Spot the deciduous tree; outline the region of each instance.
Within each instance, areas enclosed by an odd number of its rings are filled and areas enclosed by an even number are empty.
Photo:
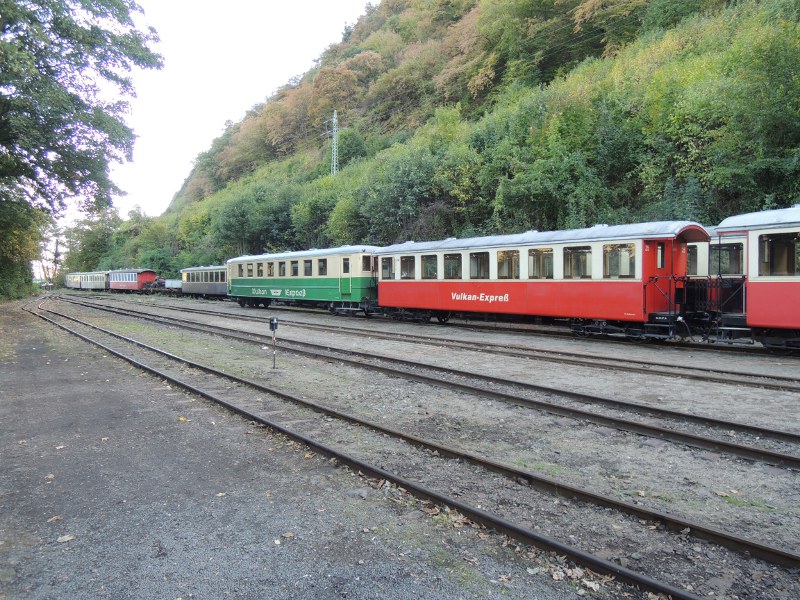
[[[119,191],[109,178],[109,163],[131,159],[134,132],[124,123],[125,99],[134,94],[130,73],[132,68],[159,68],[162,58],[148,46],[158,40],[154,30],[138,31],[132,17],[142,10],[131,0],[0,0],[0,192],[2,199],[15,198],[53,210],[61,209],[69,198],[79,198],[84,208],[100,207],[111,204],[112,194]]]

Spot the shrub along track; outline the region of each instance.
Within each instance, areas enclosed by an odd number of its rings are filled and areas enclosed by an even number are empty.
[[[458,492],[460,497],[475,495],[480,499],[478,506],[495,505],[511,515],[509,520],[494,521],[480,509],[475,509],[441,493],[435,493],[427,496],[438,502],[446,503],[471,518],[497,528],[527,543],[548,544],[540,535],[513,522],[525,522],[525,518],[517,515],[544,510],[530,504],[536,502],[535,493],[519,484],[525,482],[543,490],[581,499],[578,501],[557,501],[559,510],[565,510],[570,516],[559,515],[559,519],[574,523],[589,521],[601,523],[610,517],[602,509],[592,508],[590,517],[581,501],[609,507],[628,513],[651,524],[648,528],[633,526],[646,540],[637,542],[652,549],[649,559],[638,559],[656,573],[669,571],[662,562],[665,556],[682,556],[687,534],[709,539],[739,551],[759,556],[779,564],[798,566],[798,555],[776,548],[772,548],[687,521],[595,494],[492,461],[482,461],[477,456],[412,436],[406,437],[406,443],[414,444],[416,448],[412,452],[408,447],[391,450],[386,448],[387,442],[374,442],[381,450],[375,456],[372,444],[359,439],[367,434],[360,429],[356,439],[339,444],[348,447],[367,447],[366,457],[378,457],[410,475],[394,479],[397,484],[424,496],[426,492],[415,489],[409,478],[438,481],[444,472],[452,475],[447,480],[463,482],[475,481],[473,490],[466,483]],[[578,562],[599,571],[610,573],[647,587],[651,585],[647,579],[641,580],[630,574],[616,570],[618,565],[607,565],[563,547],[558,552],[568,552]],[[317,405],[310,405],[315,410],[325,412],[328,416],[355,422],[397,439],[402,439],[402,433]],[[320,429],[327,429],[330,423],[327,419],[320,426],[320,419],[294,415],[288,418],[291,422],[310,422],[313,433],[318,436]],[[377,477],[393,480],[383,469],[340,457],[362,471],[372,473]],[[682,563],[677,573],[668,574],[675,581],[703,581],[702,574],[690,574]],[[500,484],[487,473],[479,476],[474,468],[467,468],[466,463],[480,466],[481,471],[500,472],[508,478]],[[743,559],[723,551],[723,558],[719,568],[725,571]],[[299,434],[298,439],[321,450],[325,443],[312,441],[306,434]],[[672,593],[674,597],[687,597],[680,591],[661,588],[661,592]],[[343,434],[339,426],[329,439],[340,440]],[[260,390],[287,399],[281,391],[265,389]],[[591,544],[604,546],[603,540],[598,540],[595,529]],[[667,533],[664,528],[682,531],[679,535]],[[458,461],[446,460],[442,457],[458,457]],[[275,423],[269,423],[281,431],[287,432]],[[539,499],[539,503],[550,504],[546,499]],[[615,526],[606,528],[612,532]],[[607,542],[613,546],[614,539]],[[648,589],[658,589],[657,585]]]

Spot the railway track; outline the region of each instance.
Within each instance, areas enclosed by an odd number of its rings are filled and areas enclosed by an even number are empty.
[[[344,353],[331,351],[330,346],[302,343],[300,348],[294,347],[293,352],[312,357],[327,359],[361,368],[373,369],[390,376],[399,377],[440,387],[450,387],[479,398],[484,397],[579,419],[613,427],[658,439],[666,439],[679,443],[728,453],[750,459],[792,467],[798,463],[796,454],[778,453],[678,431],[674,432],[660,426],[652,427],[620,419],[612,420],[595,414],[555,405],[549,402],[539,402],[498,390],[496,378],[488,377],[483,381],[492,384],[491,388],[468,385],[462,381],[471,374],[458,373],[457,381],[444,378],[440,374],[428,375],[420,373],[420,364],[412,361],[404,361],[406,368],[400,369],[376,361],[371,353],[361,358],[353,358],[351,349]],[[165,321],[155,317],[155,323],[178,324],[182,327],[262,346],[270,341],[267,337],[234,329],[212,326],[174,318]],[[791,448],[796,448],[800,437],[794,433],[756,428],[751,431],[760,437],[777,439],[791,444]],[[718,430],[730,432],[731,423],[711,420],[705,425],[715,425]],[[118,314],[127,314],[119,309],[107,309]],[[138,318],[142,318],[141,313],[134,313]],[[399,362],[395,358],[390,362]]]
[[[453,481],[476,481],[474,490],[460,489],[457,498],[424,485],[427,476],[445,469],[461,472],[467,463],[489,473],[500,473],[506,477],[511,487],[518,488],[520,479],[535,488],[580,499],[561,502],[561,506],[575,512],[576,523],[586,518],[586,503],[611,507],[634,517],[648,521],[647,527],[637,527],[650,539],[657,537],[662,551],[668,551],[671,544],[683,546],[686,533],[714,541],[737,552],[796,568],[800,565],[800,556],[779,548],[772,548],[732,535],[705,528],[701,525],[598,496],[576,489],[452,448],[381,426],[284,393],[257,382],[233,377],[175,356],[160,354],[163,360],[182,363],[182,368],[191,368],[192,386],[161,367],[145,366],[142,360],[125,355],[126,351],[110,348],[107,342],[104,348],[161,377],[166,378],[227,407],[252,420],[260,422],[356,469],[404,488],[423,498],[450,506],[468,518],[504,532],[518,540],[562,553],[590,569],[611,575],[655,593],[669,594],[675,598],[697,598],[692,593],[643,573],[636,572],[536,532],[524,516],[526,509],[500,510],[516,503],[500,503],[497,514],[482,508],[497,491],[493,478],[469,473]],[[359,447],[363,428],[372,430],[383,439],[388,435],[402,443],[402,448],[382,453],[380,458],[394,466],[390,471],[375,463],[373,452],[366,453],[370,460],[349,455],[327,443],[259,415],[262,404],[245,398],[234,403],[199,387],[197,373],[200,369],[212,375],[205,387],[219,389],[218,378],[223,377],[309,410],[324,414],[331,419],[359,425],[357,439],[344,443],[348,447]],[[295,423],[310,422],[315,433],[321,428],[319,419],[287,411],[285,407],[274,409],[284,420]],[[151,355],[157,350],[129,340],[121,340]],[[723,562],[747,560],[724,552]],[[339,426],[327,439],[338,439],[345,434]],[[649,566],[659,575],[666,569],[656,561]],[[474,493],[482,504],[468,503],[464,499]],[[649,523],[666,523],[665,531]],[[522,488],[523,496],[531,495],[527,488]],[[488,496],[477,490],[490,489]],[[100,330],[86,323],[94,332]],[[603,518],[602,510],[595,517]]]
[[[800,443],[800,434],[664,409],[592,394],[579,393],[571,390],[504,379],[494,375],[485,375],[393,357],[384,357],[351,349],[338,350],[330,345],[283,339],[280,344],[281,349],[316,357],[321,357],[403,378],[452,389],[477,396],[514,404],[560,416],[573,418],[632,433],[731,455],[737,457],[800,470],[800,457],[795,452]],[[182,327],[193,328],[260,345],[270,342],[266,336],[244,332],[237,328],[214,327],[182,318],[161,316],[132,311],[133,316],[151,319],[166,325],[180,323]],[[124,310],[94,305],[90,307],[125,315]],[[730,441],[731,434],[750,443]],[[635,421],[629,415],[637,415],[646,419]],[[541,400],[542,394],[547,394],[550,398]],[[597,407],[610,410],[599,413]],[[587,404],[592,410],[584,409]]]
[[[452,319],[447,323],[446,328],[485,332],[497,332],[547,338],[575,339],[576,337],[566,325],[545,325],[513,322],[513,320],[503,321],[481,317],[477,315],[473,318]],[[653,340],[649,345],[660,345],[681,351],[692,352],[711,352],[739,354],[754,356],[775,357],[774,353],[752,343],[738,342],[734,343],[718,342],[713,343],[689,341],[661,341]],[[271,303],[269,310],[290,314],[312,314],[316,315],[327,314],[321,309],[305,308]],[[589,339],[626,346],[632,343],[627,339],[609,336],[595,336],[583,339]],[[92,297],[101,297],[120,301],[119,294],[100,293],[92,293]],[[404,321],[387,317],[387,320]],[[264,318],[253,317],[259,321]]]
[[[576,366],[643,374],[656,377],[679,377],[692,380],[800,393],[800,378],[776,374],[766,377],[761,373],[698,366],[689,364],[677,365],[673,363],[650,360],[643,360],[627,357],[623,359],[608,358],[585,352],[528,348],[521,346],[511,346],[482,341],[479,349],[475,343],[426,335],[404,333],[400,334],[378,331],[373,328],[340,325],[325,325],[294,320],[282,322],[301,329],[335,333],[351,333],[355,335],[368,335],[372,338],[392,340],[415,341],[435,344],[442,347],[490,353],[494,356],[525,358]],[[178,310],[182,312],[220,317],[232,317],[230,313],[186,307],[154,305],[154,307]],[[269,318],[237,313],[236,319],[266,324]]]

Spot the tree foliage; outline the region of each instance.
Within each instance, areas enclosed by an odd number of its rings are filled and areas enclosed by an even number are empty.
[[[173,269],[240,254],[360,242],[376,244],[500,232],[576,227],[660,219],[691,219],[710,224],[736,212],[788,206],[800,202],[800,83],[800,11],[796,0],[742,1],[705,0],[383,0],[346,32],[346,40],[327,48],[316,67],[290,83],[238,124],[232,124],[199,159],[172,207],[165,237],[148,234],[147,243],[114,245],[114,250],[155,262],[165,259],[153,244],[166,244]],[[330,176],[330,144],[323,122],[337,109],[340,121],[339,174]]]
[[[161,58],[148,47],[157,40],[155,30],[139,31],[132,17],[142,10],[131,0],[0,0],[0,213],[5,221],[2,236],[15,235],[22,245],[11,253],[4,247],[0,263],[0,298],[15,296],[30,277],[30,262],[37,257],[37,247],[47,215],[56,215],[72,202],[82,210],[99,211],[111,204],[112,196],[121,192],[109,178],[109,163],[130,160],[134,134],[124,121],[125,99],[133,95],[130,69],[161,67]]]
[[[3,198],[13,197],[53,209],[63,208],[66,199],[79,197],[85,208],[100,207],[110,204],[112,194],[119,192],[107,175],[109,162],[130,159],[134,135],[123,119],[127,104],[119,99],[133,95],[130,69],[160,67],[161,59],[147,46],[157,40],[154,30],[138,31],[132,16],[141,9],[131,0],[0,0],[0,192]]]

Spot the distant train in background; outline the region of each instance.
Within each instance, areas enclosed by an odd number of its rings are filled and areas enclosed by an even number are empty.
[[[98,290],[105,291],[130,291],[141,292],[153,284],[157,277],[156,272],[149,269],[122,269],[114,270],[87,272],[73,272],[65,275],[65,287],[72,289]]]
[[[800,204],[791,208],[737,215],[709,228],[683,220],[554,231],[405,243],[382,247],[364,245],[245,256],[230,259],[224,267],[194,267],[182,270],[182,292],[211,296],[225,296],[244,307],[267,306],[274,302],[325,308],[339,314],[383,315],[402,319],[447,321],[454,315],[500,315],[567,320],[576,336],[611,335],[637,340],[693,338],[722,343],[759,343],[778,351],[800,349]],[[67,287],[80,275],[82,289],[104,289],[101,273],[68,273]]]

